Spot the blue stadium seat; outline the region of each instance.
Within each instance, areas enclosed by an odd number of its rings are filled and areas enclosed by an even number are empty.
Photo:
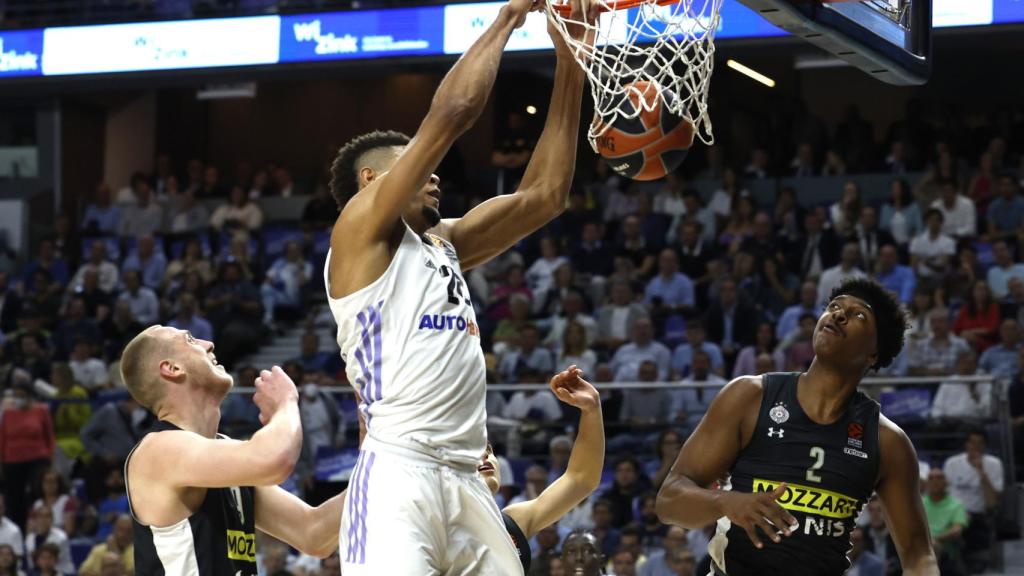
[[[264,245],[266,261],[269,264],[284,254],[288,242],[295,241],[303,244],[305,240],[305,236],[303,232],[297,228],[289,226],[266,226],[263,231]]]

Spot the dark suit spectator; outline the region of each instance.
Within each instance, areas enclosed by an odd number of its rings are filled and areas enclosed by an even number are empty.
[[[611,251],[603,239],[603,225],[597,221],[590,221],[583,224],[580,244],[576,246],[570,257],[574,270],[592,277],[607,277],[613,272],[613,263]]]
[[[620,239],[616,244],[614,251],[614,256],[628,258],[634,267],[634,280],[647,279],[654,273],[656,261],[655,255],[659,247],[657,243],[653,245],[643,233],[642,221],[640,217],[634,214],[625,218],[622,223]]]
[[[895,545],[888,528],[885,517],[885,513],[881,503],[878,499],[872,499],[866,504],[867,514],[867,523],[860,527],[863,539],[863,549],[871,553],[880,560],[883,570],[882,574],[886,576],[897,576],[902,573],[899,557]]]
[[[51,278],[61,286],[66,286],[70,278],[68,268],[64,260],[57,255],[54,242],[50,239],[45,239],[40,242],[36,258],[27,265],[23,274],[24,289],[26,293],[33,291],[35,287],[35,278],[34,274],[37,269],[44,269],[49,273]]]
[[[18,293],[10,288],[8,278],[7,272],[0,272],[0,334],[9,333],[17,329],[17,320],[20,314],[22,307],[22,301]]]
[[[100,337],[99,328],[95,320],[86,316],[86,308],[85,301],[80,297],[76,295],[69,302],[65,317],[53,334],[53,340],[57,359],[63,360],[67,359],[77,339],[83,338],[93,342],[99,341]]]
[[[83,232],[94,234],[116,235],[120,231],[121,211],[120,207],[112,203],[112,192],[108,184],[102,182],[97,186],[95,201],[87,205],[81,226]]]
[[[742,347],[754,344],[757,318],[756,311],[751,305],[740,300],[736,282],[730,278],[726,278],[720,285],[718,301],[714,302],[709,309],[706,319],[708,339],[719,344],[727,365],[726,373],[729,373],[738,352]]]
[[[859,219],[852,233],[846,240],[856,242],[859,246],[862,259],[861,270],[872,271],[882,246],[896,243],[893,236],[888,230],[878,228],[877,212],[873,206],[867,205],[861,208]]]
[[[630,457],[623,457],[615,465],[615,472],[613,484],[600,497],[601,501],[606,501],[610,503],[612,516],[611,523],[615,528],[621,528],[634,521],[634,509],[637,499],[651,488],[650,481],[643,474],[637,461]]]
[[[832,229],[824,229],[822,220],[820,215],[812,211],[805,216],[804,223],[805,232],[803,237],[790,246],[788,257],[789,267],[792,272],[802,278],[819,277],[823,271],[839,263],[840,243],[838,238]]]
[[[218,354],[221,363],[230,366],[244,351],[251,350],[260,342],[263,330],[259,290],[252,283],[242,277],[242,271],[238,263],[230,262],[223,266],[220,280],[210,288],[205,305],[208,317],[218,337]]]
[[[753,230],[752,235],[743,240],[740,246],[740,251],[752,254],[758,261],[770,258],[774,258],[781,255],[774,233],[771,216],[767,213],[763,212],[758,212],[753,219]]]

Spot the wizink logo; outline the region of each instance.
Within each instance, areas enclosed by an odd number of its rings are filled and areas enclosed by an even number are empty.
[[[321,27],[321,21],[317,19],[312,21],[293,24],[293,33],[297,42],[316,42],[315,53],[319,55],[342,54],[358,53],[358,38],[349,34],[339,37],[332,33],[322,34]]]
[[[39,55],[31,52],[22,52],[20,53],[15,50],[6,51],[4,48],[4,39],[0,36],[0,73],[5,72],[25,71],[38,70],[39,66]]]

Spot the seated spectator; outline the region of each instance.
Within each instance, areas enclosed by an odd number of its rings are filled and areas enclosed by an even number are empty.
[[[77,337],[74,342],[68,364],[73,376],[73,380],[89,391],[95,391],[107,387],[109,383],[106,364],[100,359],[93,355],[93,342],[84,337]]]
[[[45,379],[49,376],[51,364],[52,351],[47,347],[47,343],[40,333],[25,333],[19,335],[13,340],[15,352],[13,358],[13,364],[24,371],[26,380],[31,381],[38,379]]]
[[[252,400],[253,393],[234,393],[228,395],[221,407],[221,418],[220,423],[223,433],[232,438],[247,438],[260,428],[259,415],[260,410]],[[248,387],[254,383],[258,375],[257,369],[250,365],[246,365],[236,371],[235,385]]]
[[[24,555],[24,542],[21,528],[16,523],[6,516],[6,506],[3,494],[0,494],[0,567],[3,567],[3,558],[5,548],[9,550],[15,561],[19,561]],[[20,563],[16,562],[11,565]]]
[[[179,259],[173,260],[168,266],[165,272],[164,287],[183,284],[186,274],[192,272],[197,272],[203,284],[211,282],[214,278],[214,274],[211,262],[202,255],[202,247],[198,239],[192,237],[186,241],[182,255]]]
[[[643,474],[637,461],[630,457],[623,457],[616,462],[613,484],[601,494],[599,502],[604,501],[610,505],[611,523],[615,528],[621,528],[634,521],[634,508],[640,495],[650,490],[651,486],[649,481]]]
[[[113,531],[116,522],[118,518],[130,512],[123,473],[123,468],[114,466],[107,474],[105,481],[106,495],[97,505],[98,525],[95,537],[100,540],[106,539]]]
[[[137,239],[136,251],[128,256],[122,265],[122,274],[130,270],[140,271],[143,285],[154,290],[159,289],[164,277],[167,266],[167,262],[162,250],[157,250],[155,239],[151,236],[142,236]]]
[[[1024,200],[1017,194],[1017,184],[1009,174],[1003,174],[997,179],[996,188],[997,196],[991,202],[987,210],[988,232],[991,239],[998,240],[1015,241],[1024,225]]]
[[[1019,373],[1018,352],[1020,347],[1020,326],[1015,318],[1009,318],[1002,321],[999,328],[1000,343],[985,350],[979,361],[979,367],[985,373],[1001,378],[1013,378]]]
[[[119,358],[124,346],[144,328],[133,316],[128,302],[123,301],[116,304],[114,310],[100,325],[100,328],[107,358]]]
[[[692,308],[695,304],[694,286],[692,280],[684,274],[680,273],[677,255],[672,249],[666,248],[659,253],[658,266],[658,274],[651,278],[646,287],[644,301],[647,306],[655,309],[657,314],[663,317],[674,314],[683,314]]]
[[[1017,319],[1019,325],[1024,319],[1024,279],[1018,279],[1014,278],[1009,281],[1009,294],[1000,303],[1001,318],[1012,318]]]
[[[775,338],[772,323],[762,322],[758,326],[755,338],[755,343],[740,350],[731,376],[735,378],[745,375],[753,375],[763,373],[757,371],[757,358],[763,354],[768,354],[772,360],[770,371],[783,371],[785,367],[785,356],[777,347],[778,343]]]
[[[949,484],[950,495],[961,503],[968,516],[968,520],[963,531],[964,551],[969,558],[977,553],[985,554],[993,543],[993,537],[995,533],[991,512],[997,508],[1004,486],[1004,475],[1003,464],[998,457],[986,453],[987,437],[981,429],[973,429],[967,433],[963,452],[948,458],[944,464],[942,470]],[[984,560],[979,567],[971,558],[971,573],[985,572]]]
[[[870,551],[865,550],[865,537],[863,531],[858,527],[852,530],[850,534],[850,539],[852,546],[847,555],[851,566],[849,574],[854,574],[857,576],[885,576],[884,566],[881,560]]]
[[[299,403],[303,436],[302,450],[296,470],[307,498],[311,495],[314,484],[314,475],[316,470],[317,452],[321,449],[340,449],[345,444],[345,424],[335,399],[320,383],[321,372],[304,371],[304,375],[299,381],[301,388]]]
[[[328,230],[332,228],[337,219],[339,212],[337,203],[330,195],[327,187],[323,182],[319,182],[313,189],[313,195],[304,207],[300,221],[306,230]],[[254,198],[250,193],[250,198]]]
[[[163,208],[153,200],[151,187],[142,174],[133,174],[131,186],[134,194],[135,203],[125,206],[123,210],[119,232],[120,236],[125,237],[149,235],[153,235],[161,231],[163,224]]]
[[[638,558],[635,552],[629,548],[620,547],[611,557],[610,564],[612,572],[615,576],[637,576],[637,564]]]
[[[596,527],[590,531],[575,531],[566,536],[562,548],[561,560],[557,561],[553,559],[549,567],[551,576],[563,575],[598,576],[602,573],[606,560],[618,546],[619,535],[617,530],[608,526],[601,528]]]
[[[522,329],[529,324],[530,301],[528,297],[521,293],[510,294],[509,301],[509,317],[503,319],[498,322],[491,339],[495,345],[494,350],[499,353],[503,350],[503,345],[514,346],[518,340]]]
[[[101,289],[99,283],[99,272],[95,270],[87,270],[84,275],[82,285],[73,292],[71,299],[81,299],[85,306],[85,314],[91,319],[100,321],[108,315],[115,302],[112,293]]]
[[[809,366],[815,355],[813,348],[813,334],[817,321],[817,316],[806,314],[800,317],[798,329],[790,333],[779,343],[777,351],[785,357],[785,371],[803,371]]]
[[[7,323],[0,332],[7,332],[8,336],[16,331],[23,320],[30,319],[49,329],[55,325],[61,309],[64,293],[60,285],[53,281],[49,271],[42,269],[37,269],[34,274],[34,291],[20,295],[10,290],[4,300],[3,308],[5,316],[10,310],[10,316],[0,321]]]
[[[673,376],[677,378],[682,378],[689,375],[692,363],[692,359],[694,351],[702,351],[707,354],[711,362],[711,369],[715,374],[724,375],[725,365],[721,350],[717,344],[706,340],[704,321],[701,317],[694,315],[687,319],[685,332],[686,342],[677,346],[672,355],[671,364]]]
[[[858,267],[861,261],[860,250],[856,242],[847,242],[842,249],[840,263],[822,272],[818,285],[818,305],[824,307],[828,302],[832,290],[847,280],[866,276],[865,272]]]
[[[651,480],[652,486],[655,490],[660,488],[675,461],[682,446],[682,439],[679,433],[669,427],[660,433],[654,446],[656,459],[648,461],[644,467],[644,472]],[[642,513],[640,520],[644,520]]]
[[[77,499],[68,493],[68,488],[65,484],[63,479],[57,471],[51,468],[45,471],[39,479],[38,484],[32,491],[40,496],[32,505],[33,510],[38,507],[49,507],[52,513],[54,524],[62,529],[70,536],[75,535],[76,515],[78,504]]]
[[[620,233],[620,238],[612,252],[615,257],[625,257],[631,262],[634,268],[634,280],[648,278],[654,273],[656,260],[655,255],[660,247],[652,244],[644,235],[641,220],[635,213],[623,218]]]
[[[305,373],[322,373],[332,378],[340,368],[339,363],[340,357],[339,353],[333,353],[320,350],[320,336],[314,331],[307,331],[302,335],[300,356],[293,360],[301,365]]]
[[[710,305],[705,321],[709,340],[719,344],[728,372],[741,348],[754,343],[755,337],[757,314],[752,306],[739,298],[736,281],[728,277],[719,284],[717,300]]]
[[[942,211],[935,209],[930,209],[926,214],[925,221],[926,227],[924,231],[913,239],[909,248],[911,259],[911,265],[920,280],[940,280],[949,272],[952,258],[956,253],[956,244],[953,238],[943,232],[944,215]]]
[[[863,204],[859,188],[855,181],[847,181],[843,185],[841,198],[829,207],[829,218],[833,228],[840,237],[847,237],[853,234],[856,225],[861,215]]]
[[[671,418],[672,396],[670,392],[663,388],[643,388],[622,390],[623,402],[617,419],[623,423],[631,424],[634,429],[641,427],[654,427],[663,426],[669,423]],[[658,371],[656,363],[650,360],[645,360],[640,364],[637,378],[638,382],[657,382]],[[621,445],[616,445],[616,448],[623,448],[632,446],[638,440],[642,443],[641,439],[624,434],[611,439],[610,445],[614,445],[616,440],[620,440]]]
[[[64,260],[57,255],[54,242],[50,239],[43,239],[39,245],[37,257],[28,263],[23,273],[24,294],[31,294],[35,289],[35,272],[40,269],[48,272],[50,279],[62,287],[67,285],[70,277],[67,265]]]
[[[881,503],[876,497],[866,503],[867,517],[867,523],[860,527],[863,537],[863,546],[864,550],[873,554],[880,562],[882,566],[881,576],[897,576],[901,574],[900,561],[894,542],[889,531],[885,516],[885,512]]]
[[[661,549],[651,552],[646,563],[639,571],[639,576],[675,576],[676,572],[671,565],[673,558],[678,551],[689,556],[691,575],[695,566],[695,561],[693,553],[688,546],[687,529],[677,526],[669,526],[661,544]]]
[[[91,244],[89,260],[80,267],[68,285],[69,290],[79,290],[83,284],[85,274],[89,271],[95,271],[99,277],[99,289],[108,293],[113,291],[118,287],[119,273],[117,266],[108,260],[106,242],[97,239]]]
[[[211,164],[207,164],[203,170],[201,183],[196,190],[196,195],[201,198],[219,198],[226,196],[227,188],[221,181],[218,168]]]
[[[618,349],[610,361],[610,366],[615,375],[615,380],[619,382],[629,382],[637,379],[640,364],[645,361],[653,361],[658,368],[658,380],[665,380],[669,378],[671,359],[671,351],[665,346],[654,339],[654,329],[651,320],[645,317],[641,317],[634,323],[632,340]]]
[[[774,257],[767,257],[754,264],[757,272],[739,282],[746,301],[754,303],[756,312],[759,317],[773,323],[777,320],[788,306],[795,301],[800,285],[799,279],[779,264],[778,260]]]
[[[519,382],[518,375],[522,369],[527,368],[530,372],[545,375],[554,374],[554,359],[550,350],[539,346],[539,332],[536,327],[530,324],[525,324],[521,329],[516,340],[517,345],[508,349],[503,355],[498,366],[498,373],[504,382],[512,383]]]
[[[582,230],[580,243],[574,249],[570,257],[574,270],[591,278],[602,278],[611,275],[613,258],[610,250],[603,240],[604,231],[601,223],[592,221],[584,224]]]
[[[546,570],[550,564],[551,560],[559,558],[560,553],[559,546],[561,538],[560,533],[562,526],[561,521],[538,531],[535,537],[536,546],[532,546],[532,556],[531,569],[527,576],[534,576],[548,573]],[[332,574],[328,576],[336,576]]]
[[[697,350],[693,354],[691,375],[682,381],[682,385],[690,385],[703,384],[709,387],[688,387],[672,391],[672,413],[675,421],[683,425],[690,431],[694,430],[701,420],[719,391],[728,382],[710,371],[710,356],[703,351]]]
[[[159,302],[155,292],[149,287],[142,285],[139,272],[133,269],[125,270],[124,279],[124,290],[118,297],[118,301],[127,302],[134,318],[144,325],[155,324],[159,316]]]
[[[241,230],[251,232],[261,229],[263,221],[263,214],[259,206],[255,203],[250,201],[247,195],[240,185],[234,185],[231,189],[228,202],[217,207],[210,218],[210,225],[219,232],[224,231]]]
[[[982,353],[995,343],[1000,320],[999,304],[995,301],[986,281],[977,279],[971,290],[971,295],[958,312],[953,327],[955,333],[962,338],[978,352]]]
[[[548,333],[543,342],[546,346],[557,348],[562,345],[565,330],[573,323],[578,324],[584,329],[584,345],[588,347],[596,344],[598,327],[595,318],[585,312],[585,300],[581,292],[575,288],[567,291],[563,299],[560,313],[550,319],[550,327]]]
[[[995,261],[993,266],[988,270],[986,279],[995,298],[1003,300],[1009,293],[1009,283],[1013,278],[1024,280],[1024,264],[1014,262],[1008,242],[1004,240],[996,240],[992,246],[993,256]],[[1017,198],[1023,202],[1024,199]]]
[[[297,310],[302,308],[305,295],[304,291],[313,276],[312,264],[304,257],[301,245],[297,242],[287,242],[285,254],[274,261],[266,273],[265,279],[261,289],[261,296],[263,305],[264,323],[268,325],[272,324],[274,320],[274,313],[277,307],[282,306]]]
[[[195,192],[191,190],[186,190],[181,195],[180,199],[172,211],[170,219],[170,231],[175,234],[198,233],[203,231],[209,226],[210,216],[204,204],[197,202]]]
[[[112,203],[112,192],[108,184],[101,182],[96,189],[95,201],[87,205],[81,224],[82,232],[92,234],[116,235],[120,231],[121,209]]]
[[[948,314],[946,310],[941,308],[936,308],[929,313],[929,319],[932,335],[926,339],[919,339],[915,341],[908,352],[908,375],[920,375],[943,376],[952,373],[957,359],[962,352],[970,349],[966,341],[957,336],[950,334],[949,327]]]
[[[890,243],[884,245],[879,249],[878,258],[873,275],[875,280],[888,290],[896,294],[901,302],[907,304],[911,302],[916,284],[916,278],[911,267],[900,264],[898,251],[895,245]]]
[[[0,573],[4,576],[25,576],[23,572],[18,568],[20,565],[20,560],[12,545],[4,542],[0,541]]]
[[[73,378],[72,371],[67,364],[55,363],[52,369],[50,382],[56,389],[53,399],[55,403],[53,420],[56,448],[58,456],[55,460],[58,464],[63,463],[62,471],[69,472],[76,461],[84,455],[85,450],[80,438],[81,430],[88,421],[92,412],[87,391]],[[74,534],[74,530],[68,530],[69,534]],[[57,523],[63,525],[62,521]]]
[[[676,252],[680,271],[698,285],[703,283],[706,279],[708,268],[708,264],[716,255],[713,244],[707,242],[701,238],[700,224],[692,219],[685,219],[678,224],[679,235],[673,248]]]
[[[755,209],[752,199],[748,196],[739,196],[735,200],[724,226],[721,230],[716,239],[719,248],[729,254],[734,254],[739,251],[743,243],[752,237],[754,230],[754,221]]]
[[[514,392],[506,405],[502,417],[522,422],[521,429],[524,433],[536,432],[539,426],[556,422],[562,418],[562,413],[557,399],[549,391],[538,391],[532,390],[521,390]],[[547,376],[525,367],[517,376],[518,380],[525,383],[540,383],[546,380]],[[542,432],[537,440],[541,440],[547,435]]]
[[[545,236],[540,239],[540,257],[532,263],[525,273],[527,283],[536,301],[543,302],[546,298],[547,292],[554,287],[554,274],[559,267],[570,262],[567,258],[559,254],[557,239],[551,236]]]
[[[598,325],[598,344],[610,351],[614,351],[624,344],[633,332],[636,322],[641,318],[647,317],[647,313],[643,306],[633,300],[633,293],[628,281],[618,280],[611,283],[610,292],[610,301],[599,309],[597,321]]]
[[[273,190],[274,194],[280,197],[285,198],[302,195],[304,192],[298,189],[294,184],[291,172],[283,166],[279,166],[272,172],[273,180]]]
[[[664,243],[671,220],[669,216],[654,211],[653,206],[653,200],[650,194],[646,193],[639,193],[637,196],[637,204],[634,214],[639,220],[641,228],[641,232],[648,245],[652,247],[662,247]],[[631,185],[638,185],[635,182]]]
[[[839,263],[841,246],[839,238],[833,229],[825,229],[822,217],[814,211],[809,211],[804,218],[804,235],[790,246],[787,259],[790,271],[803,279],[818,278],[824,270]]]
[[[817,304],[818,291],[817,283],[812,281],[805,281],[800,287],[799,302],[785,309],[776,324],[775,333],[777,339],[781,340],[799,328],[799,318],[808,314],[816,317],[823,308]]]
[[[95,411],[81,431],[81,438],[86,451],[93,456],[85,477],[90,501],[96,502],[106,490],[105,486],[110,479],[108,475],[110,470],[117,470],[123,463],[137,441],[146,432],[146,423],[136,416],[141,407],[128,395],[119,401],[105,404]]]
[[[37,574],[62,574],[69,575],[74,574],[75,570],[70,553],[70,544],[67,534],[61,529],[54,526],[52,512],[48,507],[43,506],[32,510],[31,521],[26,532],[25,541],[25,549],[28,568],[37,570]],[[46,571],[56,567],[56,571]]]
[[[50,466],[54,452],[54,434],[50,411],[46,404],[34,402],[30,383],[19,379],[5,392],[3,416],[0,422],[0,463],[3,467],[4,479],[3,490],[8,516],[19,526],[23,526],[29,510],[28,489],[39,475]]]
[[[890,231],[896,244],[905,248],[910,242],[922,229],[920,206],[913,199],[909,185],[905,180],[897,179],[890,183],[890,201],[882,206],[880,217],[880,228]]]
[[[253,349],[261,339],[264,328],[261,311],[259,292],[255,286],[243,277],[241,266],[233,261],[223,266],[220,280],[211,287],[208,293],[205,308],[208,317],[218,338],[218,355],[221,363],[229,366],[245,352]]]
[[[971,238],[976,236],[976,213],[974,203],[959,192],[957,183],[953,180],[946,179],[939,183],[939,198],[932,203],[930,208],[941,211],[943,215],[943,233],[954,238]]]
[[[931,417],[935,419],[947,418],[956,420],[969,419],[980,419],[988,417],[991,413],[991,384],[987,382],[974,382],[968,383],[953,381],[947,381],[940,384],[931,406]],[[971,349],[961,351],[957,358],[955,374],[959,376],[974,376],[977,372],[977,356]]]
[[[504,282],[497,285],[491,292],[488,303],[487,318],[495,323],[510,316],[510,298],[512,294],[521,293],[532,301],[533,293],[525,283],[522,265],[518,264],[512,264],[506,269]]]
[[[947,492],[947,481],[943,469],[933,468],[928,473],[923,504],[941,574],[961,574],[963,543],[963,532],[968,522],[968,517],[961,502]]]
[[[577,322],[571,322],[565,330],[563,336],[562,341],[557,353],[557,366],[568,366],[575,365],[587,376],[594,373],[597,363],[597,354],[587,346],[586,331],[582,324]]]
[[[879,228],[878,223],[877,213],[874,207],[870,205],[865,205],[860,210],[859,219],[851,235],[846,238],[857,243],[862,259],[860,265],[863,270],[870,271],[875,269],[875,264],[879,256],[880,248],[888,244],[895,244],[895,239],[889,231]]]
[[[198,302],[195,296],[189,292],[182,292],[177,300],[177,311],[174,317],[168,321],[167,325],[176,329],[189,331],[195,339],[213,341],[214,335],[211,324],[199,314]]]

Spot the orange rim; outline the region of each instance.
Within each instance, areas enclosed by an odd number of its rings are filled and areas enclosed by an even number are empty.
[[[644,4],[653,4],[663,6],[676,4],[681,0],[611,0],[600,7],[600,11],[604,12],[634,8],[638,7]],[[568,4],[554,4],[551,7],[564,17],[571,13],[571,6]]]

